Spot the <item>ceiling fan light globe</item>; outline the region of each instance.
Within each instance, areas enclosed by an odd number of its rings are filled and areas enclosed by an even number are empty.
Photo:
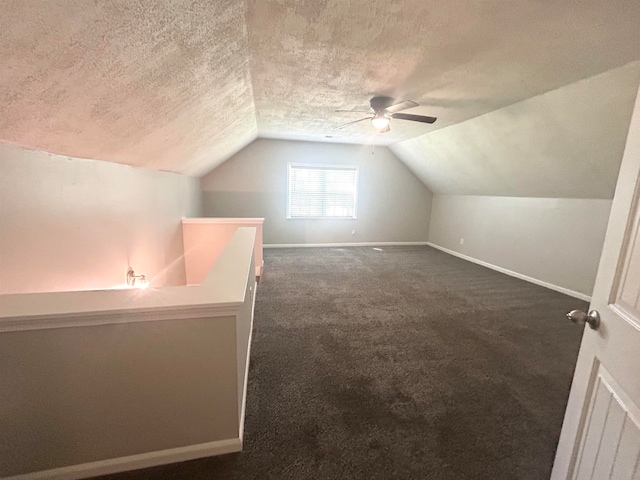
[[[388,127],[390,121],[389,118],[383,115],[377,115],[372,118],[371,122],[374,127],[375,128],[379,130],[383,130],[387,127]]]

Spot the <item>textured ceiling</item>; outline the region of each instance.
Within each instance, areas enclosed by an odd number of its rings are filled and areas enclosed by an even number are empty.
[[[323,140],[326,135],[335,135],[330,141],[393,143],[457,123],[614,68],[640,58],[640,0],[575,0],[556,2],[540,0],[408,0],[400,1],[378,0],[325,1],[248,0],[247,20],[250,49],[252,53],[251,70],[259,135],[266,137]],[[433,126],[393,119],[390,133],[375,135],[370,124],[365,122],[334,132],[333,126],[362,117],[357,114],[336,114],[335,108],[349,109],[368,106],[368,98],[376,94],[386,94],[399,99],[413,99],[422,106],[408,111],[440,117]]]
[[[384,0],[157,0],[0,0],[0,141],[72,156],[99,159],[199,175],[213,168],[258,136],[338,142],[392,144],[436,131],[640,59],[640,3],[636,0],[570,0],[559,2],[540,0],[406,0],[399,2]],[[439,116],[434,126],[393,119],[390,134],[374,134],[368,121],[336,131],[332,127],[360,117],[357,113],[334,113],[335,108],[367,108],[369,97],[383,93],[399,99],[412,99],[422,104],[409,112]]]
[[[204,173],[253,140],[257,135],[250,76],[244,0],[147,1],[27,0],[5,0],[0,5],[0,140],[64,155],[105,160],[191,174]]]
[[[560,88],[452,126],[393,145],[389,148],[435,193],[476,195],[576,198],[612,198],[624,149],[631,116],[640,80],[640,62],[634,62],[625,66]]]

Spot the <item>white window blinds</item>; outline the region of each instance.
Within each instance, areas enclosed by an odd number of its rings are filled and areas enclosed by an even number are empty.
[[[287,218],[356,218],[357,183],[358,173],[358,167],[333,165],[324,166],[297,164],[288,164],[288,187]]]

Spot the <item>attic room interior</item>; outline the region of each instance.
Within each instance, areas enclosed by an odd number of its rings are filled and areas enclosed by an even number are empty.
[[[132,0],[0,0],[0,473],[6,479],[257,479],[637,479],[640,474],[640,242],[636,242],[640,216],[640,1],[597,2],[381,0]]]

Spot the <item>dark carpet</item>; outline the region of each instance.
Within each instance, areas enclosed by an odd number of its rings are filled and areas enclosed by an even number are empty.
[[[549,478],[582,331],[563,317],[572,308],[587,309],[586,303],[447,255],[429,247],[342,248],[265,250],[265,271],[258,288],[249,379],[244,452],[103,477],[115,480],[136,479],[505,479],[545,480]]]

